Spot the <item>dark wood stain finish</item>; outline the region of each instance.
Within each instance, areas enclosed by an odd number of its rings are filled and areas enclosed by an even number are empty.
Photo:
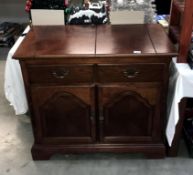
[[[93,142],[95,139],[95,126],[94,122],[95,118],[94,113],[95,113],[94,98],[94,89],[91,87],[67,87],[59,86],[55,86],[43,87],[33,87],[31,91],[32,95],[32,100],[33,106],[33,110],[36,116],[35,123],[41,130],[39,130],[39,134],[36,139],[37,143],[53,143],[55,140],[55,143],[77,143],[75,142],[86,143]]]
[[[171,4],[170,19],[169,30],[168,30],[170,38],[171,38],[174,43],[178,43],[179,47],[178,52],[179,53],[178,55],[177,62],[180,63],[187,63],[187,60],[188,52],[190,49],[192,35],[193,23],[193,1],[191,0],[173,0]]]
[[[109,99],[108,103],[103,105],[103,113],[100,115],[104,115],[104,128],[102,128],[104,138],[103,139],[104,142],[124,142],[124,143],[136,141],[141,141],[143,142],[148,140],[149,141],[151,137],[152,129],[152,120],[153,112],[152,108],[145,99],[144,99],[139,95],[138,94],[128,90],[125,93],[123,90],[123,92],[119,94],[115,94],[115,98]],[[104,92],[102,95],[105,96]]]
[[[48,159],[55,153],[110,152],[123,153],[125,152],[136,153],[142,153],[151,158],[160,158],[165,156],[165,146],[164,129],[169,62],[176,53],[172,45],[160,26],[156,25],[133,25],[111,26],[106,25],[102,26],[55,26],[33,27],[13,57],[20,60],[23,75],[30,109],[33,129],[35,140],[32,150],[32,155],[34,160],[39,160]],[[142,51],[137,54],[134,51]]]
[[[147,27],[144,25],[130,25],[132,26],[127,25],[119,26],[121,25],[116,25],[112,27],[107,25],[105,27],[100,25],[97,29],[97,39],[96,43],[97,45],[96,50],[96,54],[113,54],[111,55],[119,54],[123,55],[124,54],[133,54],[134,51],[141,51],[143,55],[144,54],[154,54],[155,52],[154,48],[152,46],[151,40],[149,36],[148,37]]]

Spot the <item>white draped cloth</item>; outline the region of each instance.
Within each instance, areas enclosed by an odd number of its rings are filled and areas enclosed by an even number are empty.
[[[23,79],[20,66],[19,61],[12,58],[15,52],[23,40],[25,36],[20,36],[14,45],[10,50],[8,54],[6,63],[5,68],[4,87],[4,89],[5,95],[7,99],[13,107],[15,111],[15,114],[18,115],[26,113],[28,110],[28,105],[27,101],[26,96]],[[23,34],[28,33],[28,32],[30,29],[29,25],[24,31]]]
[[[182,98],[187,97],[193,97],[193,70],[191,70],[188,64],[184,63],[176,63],[176,58],[173,58],[170,69],[170,73],[169,87],[167,109],[168,120],[166,130],[166,135],[168,142],[169,146],[171,146],[175,133],[175,129],[177,124],[179,120],[179,106],[178,106]]]

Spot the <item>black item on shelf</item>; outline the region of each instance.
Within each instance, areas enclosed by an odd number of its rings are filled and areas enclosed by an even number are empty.
[[[189,51],[187,61],[191,69],[193,69],[193,46]]]
[[[11,27],[12,29],[12,23],[6,22],[4,22],[0,24],[0,34],[4,34],[9,30],[10,30]]]
[[[188,118],[185,120],[183,130],[184,128],[184,136],[188,149],[189,152],[191,157],[193,157],[193,115],[192,118]]]
[[[5,22],[4,22],[0,24],[0,46],[6,46],[11,47],[15,42],[16,37],[20,35],[21,34],[23,30],[23,26],[17,23]]]
[[[40,0],[33,0],[32,7],[32,9],[64,9],[64,0],[48,0],[44,1]]]
[[[157,9],[156,13],[159,14],[169,14],[170,12],[171,0],[155,0],[156,8]]]

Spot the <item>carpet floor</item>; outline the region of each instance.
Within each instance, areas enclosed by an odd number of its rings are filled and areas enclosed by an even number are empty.
[[[6,60],[7,54],[10,49],[11,48],[5,47],[0,47],[0,60]]]

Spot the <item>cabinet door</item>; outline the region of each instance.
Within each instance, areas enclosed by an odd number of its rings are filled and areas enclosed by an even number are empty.
[[[62,86],[38,87],[34,86],[31,91],[32,95],[32,104],[34,104],[33,109],[34,114],[32,120],[33,118],[35,139],[36,143],[49,143],[53,144],[70,143],[90,143],[95,141],[95,112],[94,87],[60,87]]]
[[[122,85],[116,86],[111,85],[105,86],[100,86],[99,91],[99,112],[100,134],[100,141],[106,143],[134,143],[143,142],[143,143],[159,142],[161,141],[163,118],[162,120],[160,115],[161,101],[160,97],[161,91],[161,85],[158,83],[134,83],[131,85],[126,86]]]

